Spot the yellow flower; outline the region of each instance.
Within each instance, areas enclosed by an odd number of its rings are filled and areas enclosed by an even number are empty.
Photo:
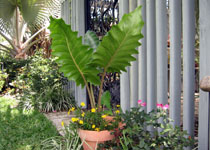
[[[120,106],[121,105],[117,105],[115,106],[119,108]]]
[[[80,119],[79,124],[83,124],[83,120],[81,120]]]
[[[118,114],[121,112],[118,110],[116,110],[115,113]]]
[[[107,115],[102,115],[102,118],[106,118]]]
[[[83,107],[85,106],[85,103],[83,102],[82,101],[80,105]]]
[[[92,107],[91,112],[96,112],[96,110],[97,109],[93,108]]]
[[[92,126],[93,130],[95,127],[94,123]]]
[[[99,132],[100,130],[101,129],[97,128],[94,130]]]
[[[74,111],[75,109],[75,107],[73,107],[72,106],[71,111]]]
[[[72,118],[71,120],[74,122],[78,121],[80,119],[76,118]]]
[[[61,125],[64,126],[64,122],[62,120]]]
[[[70,115],[70,109],[68,112],[68,115]]]
[[[83,118],[85,115],[84,111],[81,115]]]

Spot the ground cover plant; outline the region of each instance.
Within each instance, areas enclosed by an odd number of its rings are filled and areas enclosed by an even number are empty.
[[[14,108],[17,104],[14,99],[11,99],[0,97],[0,150],[37,150],[40,148],[40,144],[44,139],[52,137],[58,135],[58,133],[55,128],[52,124],[44,115],[39,112],[35,110],[25,111],[21,109]]]

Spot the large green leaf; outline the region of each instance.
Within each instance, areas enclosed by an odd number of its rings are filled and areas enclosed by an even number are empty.
[[[141,6],[140,6],[132,12],[128,14],[124,15],[122,19],[118,25],[113,26],[106,36],[105,36],[97,49],[96,53],[94,55],[94,63],[95,63],[106,70],[104,71],[111,72],[117,72],[126,71],[126,66],[129,66],[131,61],[137,60],[131,55],[136,54],[139,52],[135,49],[140,45],[139,40],[139,39],[143,38],[143,35],[141,34],[141,30],[144,24],[144,23],[141,16]]]
[[[70,25],[65,24],[65,22],[61,19],[55,19],[51,17],[50,20],[50,24],[49,28],[51,32],[52,43],[53,55],[58,57],[57,62],[61,64],[61,66],[60,71],[64,73],[64,75],[70,79],[75,81],[77,85],[81,85],[84,86],[86,81],[87,82],[91,82],[93,84],[98,85],[100,82],[98,75],[97,77],[98,71],[96,68],[90,66],[92,59],[93,51],[89,46],[85,45],[82,44],[82,37],[77,38],[77,32],[73,32]]]

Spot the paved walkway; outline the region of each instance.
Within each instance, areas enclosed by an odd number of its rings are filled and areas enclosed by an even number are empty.
[[[54,112],[52,113],[46,113],[44,114],[48,119],[52,121],[52,122],[55,126],[59,132],[59,135],[60,133],[63,137],[64,133],[63,131],[64,127],[62,127],[61,122],[63,121],[66,126],[68,125],[70,121],[73,116],[74,115],[68,115],[67,112]]]

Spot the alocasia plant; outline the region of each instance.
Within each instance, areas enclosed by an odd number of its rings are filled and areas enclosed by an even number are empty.
[[[50,18],[50,24],[49,28],[51,32],[53,55],[58,57],[57,61],[61,66],[60,71],[64,73],[67,78],[75,81],[77,85],[86,86],[90,100],[92,108],[95,108],[95,101],[92,88],[92,85],[99,85],[100,87],[97,107],[100,110],[101,103],[102,89],[104,78],[107,72],[119,72],[126,71],[126,67],[130,66],[130,62],[137,60],[131,55],[138,54],[137,46],[140,46],[139,40],[143,37],[141,30],[144,24],[141,15],[141,7],[139,6],[132,12],[124,15],[118,25],[113,25],[110,31],[105,35],[100,43],[96,36],[91,32],[87,32],[85,37],[86,41],[84,45],[82,41],[82,37],[78,37],[77,32],[71,31],[71,26],[66,24],[62,19],[58,19]],[[102,76],[100,80],[99,74]]]

